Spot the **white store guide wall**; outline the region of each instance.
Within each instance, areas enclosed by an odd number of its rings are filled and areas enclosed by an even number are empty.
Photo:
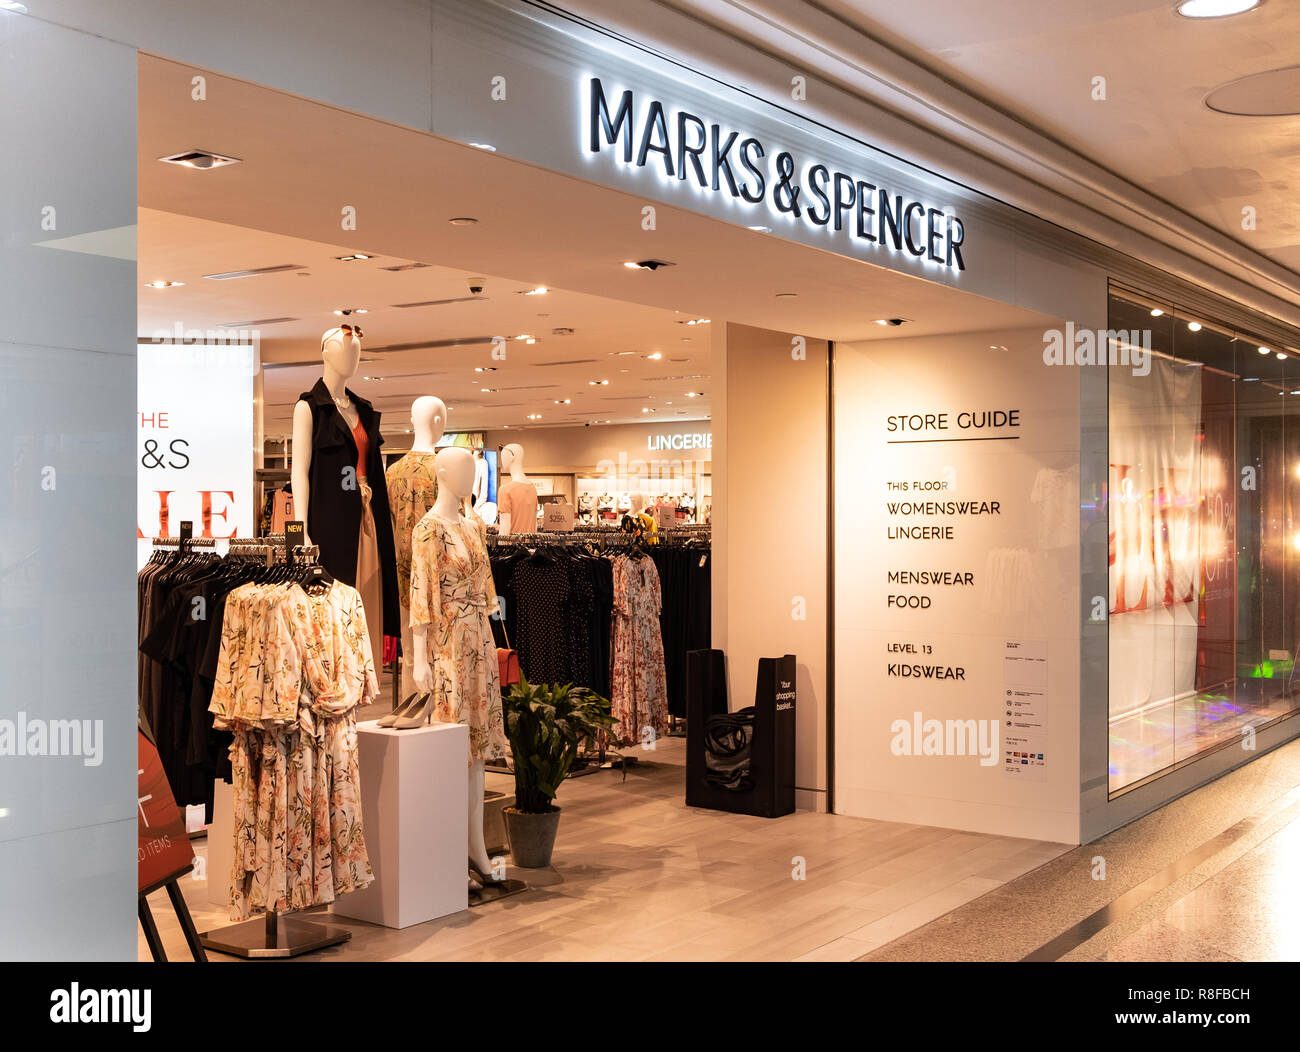
[[[1043,365],[1043,328],[836,346],[835,769],[837,813],[1076,843],[1079,825],[1079,606],[1078,543],[1079,375],[1076,369]],[[935,584],[923,578],[889,580],[891,571],[952,573]],[[942,502],[907,515],[904,504]],[[985,421],[999,426],[977,427],[981,413],[1006,412]],[[977,733],[968,720],[985,730],[983,756]]]

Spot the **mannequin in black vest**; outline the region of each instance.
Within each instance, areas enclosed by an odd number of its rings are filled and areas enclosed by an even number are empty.
[[[303,393],[294,409],[291,472],[295,517],[305,522],[306,543],[319,545],[321,563],[337,579],[362,591],[377,671],[382,664],[382,635],[400,635],[395,553],[381,450],[380,415],[369,402],[345,386],[360,365],[361,331],[347,323],[324,332],[321,342],[323,373],[311,391]],[[358,581],[359,551],[370,553],[375,565],[361,568],[363,579],[368,570],[374,579]]]

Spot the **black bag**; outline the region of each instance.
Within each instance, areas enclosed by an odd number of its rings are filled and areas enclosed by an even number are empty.
[[[704,736],[705,758],[705,782],[713,788],[736,792],[746,792],[755,788],[751,770],[751,750],[756,713],[753,706],[735,712],[709,716],[706,721]]]

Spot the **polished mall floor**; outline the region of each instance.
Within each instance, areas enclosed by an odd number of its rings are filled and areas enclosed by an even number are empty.
[[[683,803],[685,740],[671,737],[653,753],[643,753],[624,781],[621,771],[605,770],[564,783],[560,800],[564,811],[552,869],[509,871],[530,884],[526,893],[447,918],[397,931],[348,919],[352,941],[297,960],[738,960],[853,959],[997,888],[1069,849],[1063,845],[805,812],[773,820],[688,808]],[[200,932],[229,923],[223,910],[209,903],[207,881],[184,878],[181,883]],[[164,891],[149,899],[171,961],[187,960],[186,948]],[[510,778],[489,774],[489,788],[510,788]],[[806,862],[806,880],[792,879],[799,858]],[[139,959],[150,959],[142,938]],[[213,953],[213,961],[234,959]]]
[[[1300,741],[1294,741],[1092,844],[1072,849],[1034,871],[887,945],[863,952],[865,960],[1272,961],[1300,961],[1300,908],[1294,892],[1300,867]]]
[[[1300,960],[1300,910],[1292,890],[1300,867],[1300,741],[1289,744],[1092,844],[1079,847],[806,812],[771,820],[687,808],[683,802],[685,740],[673,737],[641,756],[626,776],[609,769],[565,783],[560,795],[564,811],[552,869],[509,871],[530,885],[520,896],[398,931],[346,919],[351,941],[297,960],[646,960],[824,961],[967,960]],[[224,910],[209,903],[207,880],[184,878],[182,887],[200,931],[229,924]],[[164,891],[149,898],[171,961],[187,960],[186,947]],[[489,789],[511,791],[509,777],[489,774]],[[807,879],[792,879],[801,859]],[[139,959],[149,959],[141,938]]]

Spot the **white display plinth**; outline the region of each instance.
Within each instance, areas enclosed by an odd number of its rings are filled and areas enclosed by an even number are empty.
[[[368,721],[358,725],[359,758],[364,834],[375,882],[368,887],[342,896],[333,904],[332,913],[400,929],[468,909],[468,728],[458,724],[432,724],[423,728],[395,731]]]

